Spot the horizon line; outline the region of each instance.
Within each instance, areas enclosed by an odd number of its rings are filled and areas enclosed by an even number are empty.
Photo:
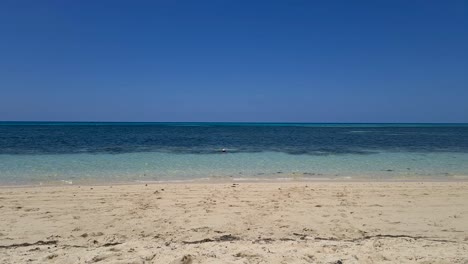
[[[37,121],[1,121],[0,119],[0,123],[234,123],[255,124],[259,123],[260,124],[468,124],[468,122],[301,122],[279,121],[43,121],[45,120]]]

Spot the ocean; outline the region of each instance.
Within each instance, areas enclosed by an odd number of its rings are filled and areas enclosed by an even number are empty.
[[[0,185],[95,184],[170,181],[227,180],[354,180],[367,179],[386,180],[418,180],[423,179],[446,180],[468,180],[468,124],[354,124],[276,123],[83,123],[51,122],[0,122]]]

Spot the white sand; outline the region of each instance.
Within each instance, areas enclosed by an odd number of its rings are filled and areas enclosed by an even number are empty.
[[[459,182],[391,183],[381,182],[355,183],[328,183],[285,182],[279,183],[249,183],[169,184],[110,186],[84,186],[17,188],[0,188],[0,263],[242,263],[468,263],[468,183]]]

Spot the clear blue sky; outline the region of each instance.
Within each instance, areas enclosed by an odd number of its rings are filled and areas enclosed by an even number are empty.
[[[468,122],[468,1],[391,0],[387,1],[242,1],[238,0],[194,1],[163,0],[159,1],[42,1],[2,0],[0,4],[0,120],[95,121],[269,121],[302,122]]]

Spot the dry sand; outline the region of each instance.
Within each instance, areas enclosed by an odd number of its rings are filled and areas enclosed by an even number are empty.
[[[391,183],[387,182],[346,182],[338,183],[282,182],[276,183],[209,183],[108,186],[83,186],[16,188],[0,188],[0,263],[253,263],[468,263],[468,183],[458,182]]]

